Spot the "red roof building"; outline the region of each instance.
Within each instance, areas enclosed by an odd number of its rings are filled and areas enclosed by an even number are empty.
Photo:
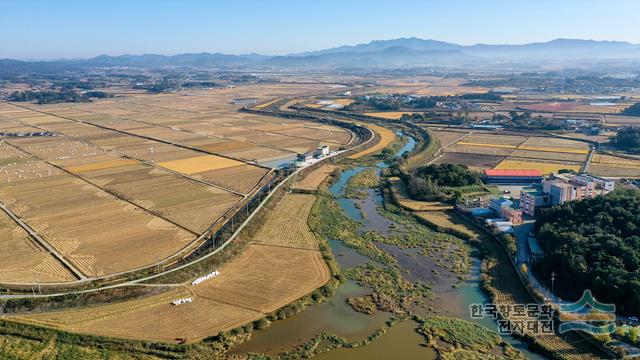
[[[543,179],[543,175],[540,170],[530,169],[519,169],[515,170],[507,169],[486,169],[484,172],[485,181],[492,184],[527,184],[540,183]]]
[[[543,175],[540,170],[530,169],[515,170],[507,169],[485,169],[484,172],[485,176],[529,176],[540,177]]]

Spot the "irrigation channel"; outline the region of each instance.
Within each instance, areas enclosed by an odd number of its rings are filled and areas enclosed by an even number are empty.
[[[370,294],[371,289],[359,285],[349,279],[338,288],[333,296],[323,303],[311,306],[295,317],[275,322],[265,330],[254,332],[251,340],[236,347],[232,353],[260,353],[273,355],[290,350],[322,332],[337,335],[352,341],[364,339],[394,316],[388,312],[381,311],[368,315],[353,310],[345,299]],[[434,281],[434,260],[409,249],[401,249],[393,245],[376,243],[376,245],[396,258],[405,278],[409,281],[423,281],[433,283],[434,297],[428,303],[439,312],[437,316],[454,317],[475,322],[492,330],[498,329],[494,319],[470,319],[468,306],[479,303],[487,303],[490,299],[482,292],[480,277],[480,259],[471,258],[472,265],[468,277],[464,281],[452,286],[458,280],[453,276],[439,275],[442,281]],[[438,357],[433,349],[422,346],[426,340],[414,330],[419,326],[415,321],[408,320],[394,326],[378,340],[364,347],[353,349],[337,349],[315,356],[314,359],[387,359],[395,357],[428,360]],[[346,215],[361,224],[360,231],[375,231],[384,234],[401,225],[380,214],[379,207],[384,200],[377,190],[369,190],[367,198],[353,199],[345,197],[345,187],[350,179],[361,172],[375,168],[380,172],[390,165],[384,162],[380,162],[370,167],[356,167],[343,171],[329,190]],[[339,266],[344,269],[375,261],[359,253],[338,240],[329,240],[329,245]],[[525,343],[514,337],[502,337],[529,359],[546,359],[540,355],[529,351]],[[416,147],[416,140],[398,132],[407,143],[394,156],[400,156]]]

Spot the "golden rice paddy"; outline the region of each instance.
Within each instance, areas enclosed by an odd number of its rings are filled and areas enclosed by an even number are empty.
[[[243,162],[231,159],[213,155],[205,155],[200,156],[158,163],[159,166],[178,172],[185,174],[193,174],[213,170],[222,169],[235,166],[243,165]]]

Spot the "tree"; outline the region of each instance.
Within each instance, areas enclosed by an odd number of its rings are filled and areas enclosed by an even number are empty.
[[[623,116],[624,115],[633,116],[640,116],[640,103],[637,103],[629,107],[622,111]]]
[[[617,131],[614,141],[615,145],[622,149],[634,151],[640,151],[640,127],[625,127]]]
[[[572,301],[580,297],[584,290],[591,289],[594,295],[599,301],[616,304],[618,310],[624,313],[640,313],[640,226],[640,193],[636,190],[617,190],[608,195],[580,201],[572,201],[542,212],[536,222],[535,232],[545,253],[542,261],[537,264],[536,270],[541,274],[549,274],[554,271],[557,275],[557,287],[561,296]]]

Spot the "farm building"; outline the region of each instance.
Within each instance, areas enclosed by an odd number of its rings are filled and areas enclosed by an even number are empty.
[[[486,169],[484,172],[484,177],[486,182],[492,184],[529,184],[540,183],[543,178],[541,171],[532,169],[520,170],[494,169]]]

